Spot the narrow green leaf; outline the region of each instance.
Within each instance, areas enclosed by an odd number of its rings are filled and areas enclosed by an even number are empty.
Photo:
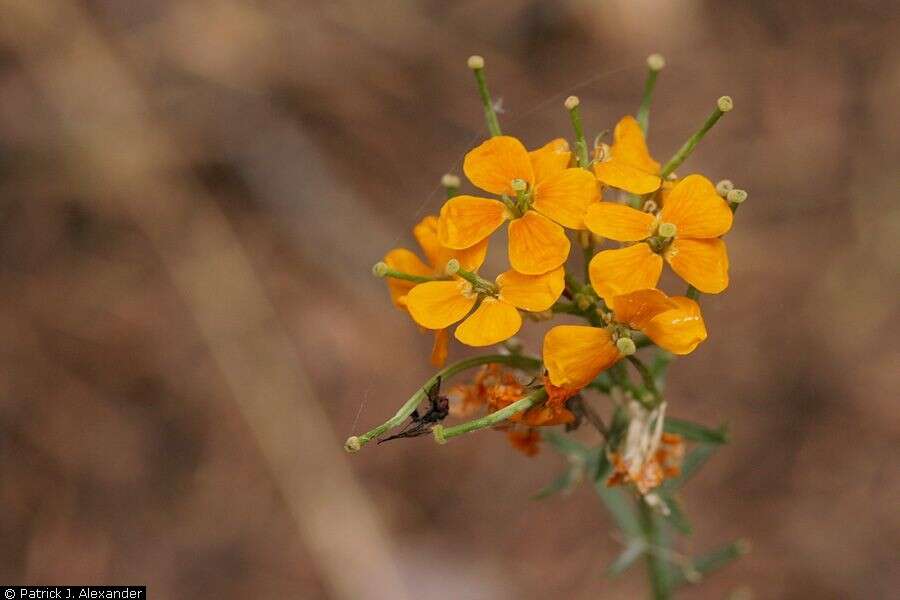
[[[633,539],[626,547],[613,563],[608,566],[606,570],[607,575],[614,577],[622,573],[635,563],[634,562],[644,554],[647,548],[646,543],[640,539]]]
[[[689,567],[673,572],[672,586],[680,586],[686,583],[697,583],[705,575],[710,574],[720,569],[749,552],[750,548],[748,541],[741,539],[714,550],[704,555],[694,558],[691,562]]]
[[[664,425],[665,432],[679,435],[687,439],[692,441],[710,444],[724,444],[729,442],[729,436],[727,426],[723,424],[716,429],[711,429],[702,425],[690,421],[674,418],[666,418]]]
[[[551,430],[543,432],[542,438],[555,449],[562,454],[566,455],[575,454],[586,458],[586,454],[588,450],[585,446],[570,437],[565,435],[558,431]]]
[[[575,484],[573,470],[570,468],[561,474],[553,481],[542,488],[532,496],[532,500],[541,500],[563,491],[570,489]]]
[[[660,496],[665,503],[669,510],[669,514],[665,516],[665,521],[676,530],[685,535],[692,535],[692,527],[678,499],[668,493],[660,492]]]

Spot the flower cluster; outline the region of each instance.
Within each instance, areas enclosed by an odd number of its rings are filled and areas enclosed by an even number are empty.
[[[442,368],[447,358],[451,326],[455,340],[470,348],[503,344],[501,353],[469,358],[442,369],[384,424],[346,443],[351,452],[410,419],[405,429],[390,439],[430,432],[439,443],[486,427],[505,431],[512,446],[531,456],[537,452],[540,440],[556,438],[538,431],[563,424],[568,432],[587,421],[604,439],[595,455],[586,450],[577,463],[581,467],[596,459],[593,478],[607,486],[628,486],[645,506],[670,516],[675,502],[664,483],[679,480],[687,441],[721,444],[723,434],[686,421],[666,420],[661,382],[672,356],[692,353],[708,336],[699,301],[700,294],[720,294],[729,286],[729,260],[724,236],[731,230],[735,212],[748,195],[726,179],[714,184],[706,175],[675,173],[714,124],[733,107],[730,97],[721,97],[707,120],[664,165],[651,156],[647,142],[651,94],[664,61],[656,54],[648,60],[649,72],[644,98],[635,115],[619,118],[607,143],[601,134],[589,149],[581,119],[579,98],[571,96],[564,103],[573,125],[573,143],[558,137],[530,151],[517,137],[503,135],[485,82],[483,58],[470,58],[483,103],[490,136],[466,154],[461,168],[474,193],[459,194],[460,178],[449,174],[442,180],[448,196],[438,214],[425,217],[412,229],[425,260],[406,248],[391,249],[372,271],[386,280],[393,304],[435,337],[431,363]],[[512,338],[522,329],[524,316],[539,323],[557,315],[582,322],[555,325],[544,333],[540,357],[527,355]],[[482,273],[491,239],[505,223],[507,244],[502,254],[509,268],[492,278]],[[671,295],[658,288],[665,263],[688,286],[682,294]],[[472,383],[450,387],[446,397],[437,395],[442,379],[481,365]],[[449,409],[428,422],[417,409],[426,397],[444,399]],[[613,400],[609,425],[585,395],[591,389]],[[447,415],[470,420],[447,428],[441,422]],[[644,350],[655,353],[650,365],[641,357]],[[568,263],[583,261],[581,275]],[[638,375],[638,382],[629,376],[628,363]]]

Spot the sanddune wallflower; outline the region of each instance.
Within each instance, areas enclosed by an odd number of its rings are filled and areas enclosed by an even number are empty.
[[[426,257],[427,263],[422,261],[416,254],[406,248],[395,248],[386,254],[383,261],[390,269],[416,276],[431,277],[439,277],[444,275],[444,268],[449,260],[457,259],[462,267],[469,270],[477,270],[484,262],[487,250],[487,239],[469,248],[461,250],[448,249],[440,244],[437,233],[438,220],[436,216],[429,215],[423,218],[413,229],[413,234]],[[406,295],[417,283],[408,280],[389,277],[386,280],[393,305],[401,310],[406,310]],[[449,337],[446,329],[434,329],[435,339],[430,360],[434,366],[442,366],[446,360],[448,351]]]
[[[658,190],[662,184],[660,173],[660,164],[651,157],[647,147],[644,134],[636,119],[630,115],[622,118],[616,125],[613,135],[613,143],[610,147],[602,146],[595,150],[594,172],[598,180],[607,185],[639,195],[648,194]]]
[[[708,336],[697,302],[685,297],[669,297],[657,289],[646,289],[615,296],[610,301],[612,313],[606,316],[608,324],[604,327],[565,325],[554,327],[546,334],[543,344],[543,357],[550,381],[555,386],[578,390],[589,384],[597,375],[634,350],[634,344],[630,338],[630,330],[641,331],[660,347],[676,354],[689,354]]]
[[[564,269],[558,268],[542,275],[525,275],[513,270],[502,273],[491,283],[464,269],[455,270],[454,279],[447,281],[437,281],[422,283],[412,288],[406,296],[406,305],[413,319],[420,325],[429,329],[443,329],[461,320],[461,324],[455,329],[455,337],[464,344],[477,347],[495,344],[505,340],[516,334],[521,326],[522,320],[518,309],[537,312],[549,309],[560,296],[564,288]]]
[[[514,270],[527,275],[538,275],[557,269],[566,261],[571,246],[563,228],[583,229],[583,214],[590,203],[599,197],[597,182],[585,169],[569,168],[571,153],[565,140],[557,139],[530,153],[517,138],[496,135],[465,155],[463,170],[471,182],[480,189],[500,196],[501,200],[465,195],[456,196],[445,203],[440,212],[439,239],[444,246],[455,249],[468,248],[486,239],[506,221],[510,221],[508,232],[508,252],[510,264]]]
[[[725,244],[719,237],[731,229],[733,214],[727,203],[717,193],[713,184],[701,175],[690,175],[677,183],[669,193],[659,214],[655,215],[613,202],[599,202],[590,206],[585,217],[586,226],[595,234],[618,241],[632,244],[619,249],[604,250],[596,254],[590,264],[590,279],[595,290],[604,299],[634,290],[655,287],[659,281],[664,259],[679,276],[701,292],[713,294],[722,292],[728,285],[728,258]]]

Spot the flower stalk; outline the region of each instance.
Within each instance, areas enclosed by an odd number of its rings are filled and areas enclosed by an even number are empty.
[[[653,93],[655,88],[657,78],[659,73],[665,67],[665,60],[663,56],[659,54],[652,54],[647,59],[648,70],[642,100],[636,115],[636,119],[646,137],[649,127],[649,116]]]
[[[709,130],[714,126],[723,115],[733,109],[733,100],[728,96],[722,96],[718,100],[715,108],[700,129],[691,136],[666,164],[661,171],[660,175],[664,180],[681,165],[690,155]]]
[[[482,56],[474,55],[468,58],[468,66],[473,72],[475,76],[479,93],[483,104],[486,123],[491,136],[494,137],[502,135],[501,130],[493,102],[490,95],[487,85],[484,69],[485,62]]]
[[[439,424],[433,428],[433,435],[436,442],[440,444],[446,443],[450,438],[497,425],[505,421],[517,413],[523,412],[545,400],[547,396],[546,390],[542,387],[503,408],[478,419],[473,420],[454,426],[446,428]]]
[[[580,101],[578,97],[573,95],[566,99],[564,104],[569,113],[576,140],[576,159],[579,166],[585,169],[590,169],[590,163],[587,144],[585,137],[579,109]]]
[[[488,364],[500,364],[523,370],[534,371],[540,367],[541,363],[540,359],[518,354],[495,354],[467,358],[440,370],[431,377],[399,408],[395,415],[380,425],[361,435],[349,437],[345,444],[345,450],[352,453],[360,450],[364,445],[388,431],[402,425],[404,422],[427,396],[429,390],[440,379],[445,379],[471,368]]]

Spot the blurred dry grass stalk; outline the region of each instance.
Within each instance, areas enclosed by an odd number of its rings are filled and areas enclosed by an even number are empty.
[[[567,125],[561,99],[577,91],[589,129],[598,130],[634,108],[634,81],[648,52],[660,49],[670,60],[666,83],[657,90],[651,146],[664,153],[687,133],[674,118],[729,92],[741,108],[691,160],[699,171],[732,179],[752,192],[733,243],[736,286],[705,316],[715,332],[704,352],[733,358],[727,371],[711,373],[701,354],[669,386],[687,417],[733,420],[735,444],[696,485],[685,504],[708,516],[696,542],[748,535],[758,550],[722,579],[707,581],[702,593],[720,599],[739,582],[763,582],[760,597],[887,598],[898,586],[891,541],[897,536],[896,420],[898,180],[900,125],[888,109],[900,86],[895,2],[550,1],[378,3],[269,0],[0,0],[0,339],[0,579],[39,583],[152,581],[161,597],[358,595],[359,586],[398,586],[392,560],[422,596],[563,597],[635,597],[629,582],[601,582],[599,562],[620,549],[600,522],[584,522],[598,510],[588,494],[539,505],[523,500],[560,468],[547,456],[525,463],[488,436],[437,450],[406,446],[360,456],[353,464],[375,502],[367,503],[346,469],[340,442],[354,426],[386,413],[427,374],[427,339],[416,339],[400,314],[387,319],[388,299],[368,268],[413,222],[443,172],[478,138],[479,107],[463,60],[476,51],[490,58],[493,93],[506,99],[505,124],[532,145]],[[719,393],[705,394],[692,382],[715,376]],[[387,520],[388,542],[375,519]]]

